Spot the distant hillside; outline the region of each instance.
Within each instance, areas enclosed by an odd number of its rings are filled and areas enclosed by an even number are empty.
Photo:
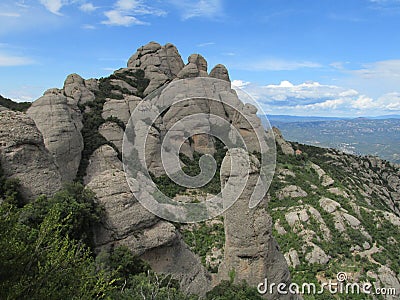
[[[347,153],[363,155],[369,155],[378,156],[382,158],[396,163],[400,163],[400,120],[394,117],[385,119],[378,119],[362,118],[337,120],[331,119],[308,117],[292,117],[294,118],[270,116],[269,119],[272,125],[276,126],[280,129],[287,140],[318,146],[338,149]]]
[[[19,111],[24,112],[30,107],[31,103],[32,102],[16,102],[10,99],[4,97],[0,95],[0,106],[16,111]]]

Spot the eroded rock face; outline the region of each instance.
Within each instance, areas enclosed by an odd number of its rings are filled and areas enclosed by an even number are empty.
[[[130,117],[132,113],[138,104],[142,99],[138,97],[131,95],[126,95],[123,100],[111,99],[108,98],[104,104],[103,109],[102,118],[106,119],[110,117],[115,117],[127,124]]]
[[[124,131],[123,130],[119,125],[113,122],[104,122],[99,128],[99,133],[104,137],[110,142],[114,144],[116,146],[120,153],[122,153],[122,147]]]
[[[147,95],[168,81],[176,77],[177,75],[184,66],[181,56],[175,46],[169,43],[163,46],[155,42],[151,42],[146,45],[138,48],[136,53],[129,58],[127,67],[132,69],[141,69],[145,71],[145,77],[151,80],[150,82],[143,95]]]
[[[284,155],[294,155],[295,152],[293,148],[290,143],[285,140],[284,139],[279,129],[275,127],[273,127],[273,130],[275,137],[276,142],[281,149]]]
[[[209,280],[206,270],[201,264],[200,259],[189,250],[174,225],[157,217],[142,206],[134,197],[127,183],[125,175],[122,169],[122,163],[118,160],[116,151],[108,145],[103,145],[92,154],[85,179],[87,185],[96,195],[100,204],[105,208],[106,216],[102,221],[102,226],[96,228],[95,237],[95,243],[98,251],[114,246],[125,245],[136,255],[141,257],[150,263],[154,271],[171,274],[180,281],[183,289],[190,293],[197,293],[203,295],[209,288]]]
[[[258,110],[253,105],[241,103],[235,91],[231,89],[230,82],[202,77],[197,77],[173,81],[157,94],[149,96],[145,99],[148,105],[142,108],[144,113],[149,114],[153,111],[158,112],[160,104],[169,103],[175,103],[165,113],[156,120],[156,126],[151,128],[146,147],[146,153],[150,159],[147,163],[151,172],[157,176],[163,174],[163,170],[160,159],[162,137],[171,130],[170,143],[178,146],[182,144],[182,152],[191,157],[194,151],[207,154],[211,154],[215,152],[214,138],[205,133],[214,130],[222,124],[221,120],[225,120],[227,124],[232,124],[241,135],[249,151],[260,151],[259,141],[256,133],[264,130],[261,123],[256,114]],[[198,122],[192,121],[189,127],[174,127],[178,121],[195,114],[205,114],[213,117]],[[191,135],[191,143],[185,143],[186,139],[184,135],[186,129]],[[211,118],[216,116],[219,118]]]
[[[217,64],[210,72],[209,76],[215,78],[223,80],[230,82],[230,79],[228,71],[225,66],[221,64]]]
[[[256,286],[267,278],[268,282],[283,283],[290,284],[290,275],[286,261],[272,235],[272,221],[267,211],[267,204],[265,198],[256,208],[249,209],[249,200],[257,183],[259,163],[254,156],[251,161],[251,169],[246,186],[236,202],[224,213],[225,235],[225,240],[224,259],[219,269],[218,276],[222,279],[229,279],[229,273],[235,270],[235,281],[240,282],[244,280],[253,286]],[[226,182],[227,176],[236,177],[234,181],[243,181],[248,169],[244,169],[237,174],[231,174],[230,159],[229,153],[224,159],[221,169],[221,181]],[[270,299],[296,299],[294,296],[273,294],[265,296]],[[246,154],[242,153],[244,159]]]
[[[54,89],[48,91],[31,105],[26,114],[33,119],[37,127],[43,135],[45,146],[53,156],[55,162],[59,169],[64,182],[72,181],[75,179],[80,162],[83,143],[81,132],[82,127],[81,114],[79,110],[76,106],[68,104],[68,98],[62,94],[60,90]],[[72,76],[65,81],[75,79],[78,77]],[[81,83],[84,80],[83,79],[75,82]]]
[[[23,196],[28,200],[33,200],[38,196],[43,194],[49,196],[53,194],[61,188],[61,177],[58,169],[53,160],[52,156],[47,150],[43,142],[43,138],[32,119],[22,113],[7,110],[0,112],[0,154],[1,164],[6,176],[19,179],[21,186]]]
[[[74,73],[67,76],[67,77],[64,83],[64,88],[63,88],[65,96],[69,98],[71,104],[83,104],[87,102],[94,101],[95,97],[94,93],[88,88],[86,86],[86,81],[79,75]],[[93,85],[93,82],[88,81],[90,87]]]

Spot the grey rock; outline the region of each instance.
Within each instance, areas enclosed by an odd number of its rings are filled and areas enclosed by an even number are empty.
[[[168,81],[176,78],[179,72],[184,66],[181,56],[175,46],[169,43],[163,46],[155,42],[151,42],[143,47],[138,48],[136,53],[130,57],[127,64],[128,68],[135,69],[140,69],[144,70],[146,78],[150,79],[149,85],[143,94],[147,95]]]
[[[196,64],[192,63],[188,63],[178,74],[177,77],[181,79],[186,78],[190,78],[199,77],[200,73]]]
[[[68,75],[64,83],[64,88],[63,88],[65,96],[69,97],[71,99],[71,103],[75,104],[83,104],[87,102],[93,101],[95,98],[94,93],[85,86],[85,81],[82,77],[75,73],[73,74]]]
[[[111,83],[112,85],[120,87],[120,88],[128,90],[129,92],[133,94],[137,92],[137,89],[133,87],[126,82],[122,80],[116,79],[111,79]]]
[[[275,127],[273,127],[273,131],[275,138],[276,142],[281,149],[284,154],[289,155],[294,155],[294,150],[290,143],[289,143],[285,140],[284,139],[279,129]]]
[[[306,192],[299,187],[294,185],[288,185],[290,186],[286,186],[280,190],[276,193],[277,197],[281,200],[287,197],[294,198],[305,197],[308,195],[307,192]]]
[[[266,208],[267,204],[265,199],[256,208],[249,209],[249,199],[256,185],[258,174],[257,162],[254,158],[251,160],[250,173],[245,188],[237,200],[224,214],[225,238],[224,259],[219,268],[218,277],[221,279],[229,279],[229,273],[235,269],[235,282],[240,282],[244,280],[252,286],[256,286],[267,278],[268,282],[285,283],[290,284],[290,276],[286,261],[272,235],[272,221]],[[232,174],[231,169],[230,154],[224,158],[221,168],[221,183],[227,182],[227,176],[234,179],[232,185],[237,181],[241,181],[248,171],[247,169],[239,170],[238,174]],[[266,297],[269,299],[296,299],[296,297],[289,295],[279,295],[275,293]],[[235,159],[239,160],[246,159],[246,153],[236,152]]]
[[[116,146],[120,153],[122,153],[122,147],[124,131],[123,130],[119,125],[113,122],[104,122],[99,128],[99,133],[108,141],[112,143]]]
[[[161,247],[152,249],[141,256],[144,260],[148,262],[153,270],[157,272],[171,274],[180,282],[181,289],[186,293],[191,294],[196,294],[201,296],[205,296],[206,292],[211,289],[211,278],[203,266],[198,256],[194,255],[188,247],[183,241],[181,237],[175,239],[171,245]]]
[[[230,79],[228,71],[225,66],[221,64],[217,64],[210,72],[209,76],[215,78],[223,80],[230,82]]]
[[[299,265],[300,265],[300,262],[298,254],[296,250],[294,249],[290,249],[290,251],[286,253],[285,254],[284,256],[288,265],[294,268]]]
[[[108,145],[103,145],[95,150],[89,159],[89,164],[86,170],[86,175],[84,179],[84,183],[87,184],[95,177],[106,171],[110,170],[114,170],[123,171],[122,162],[118,159],[118,155],[116,151],[112,147]]]
[[[122,121],[125,124],[127,124],[132,112],[133,112],[137,105],[142,99],[136,96],[130,95],[126,95],[123,100],[119,100],[113,99],[108,98],[104,104],[103,109],[102,116],[105,120],[109,117],[115,117]]]
[[[36,101],[32,103],[31,107],[27,110],[27,115],[33,119],[37,127],[43,135],[45,146],[53,156],[56,163],[60,170],[64,182],[72,181],[75,179],[80,162],[81,157],[81,153],[83,149],[83,141],[81,133],[82,125],[80,110],[75,107],[68,104],[67,97],[57,93],[53,90],[48,92]]]
[[[9,110],[0,112],[0,154],[1,164],[6,176],[19,179],[23,196],[30,201],[43,194],[50,196],[61,188],[61,175],[51,155],[45,147],[41,133],[36,127],[34,121],[26,115],[22,113]]]
[[[319,200],[320,207],[321,206],[326,212],[331,213],[332,213],[338,209],[341,208],[341,205],[337,202],[331,199],[324,197]]]
[[[316,263],[319,264],[326,264],[329,262],[330,258],[319,246],[315,245],[312,251],[306,254],[305,258],[306,260],[307,261],[312,264]]]

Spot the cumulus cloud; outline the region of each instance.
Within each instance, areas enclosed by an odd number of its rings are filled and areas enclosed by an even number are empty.
[[[249,82],[248,82],[240,80],[233,80],[231,83],[232,87],[235,88],[235,87],[239,88],[243,88],[251,83]]]
[[[149,23],[138,19],[137,16],[150,15],[161,16],[166,15],[166,12],[160,9],[146,5],[143,1],[137,0],[118,0],[115,4],[113,10],[106,11],[104,14],[108,19],[101,22],[104,24],[114,26],[121,26],[142,25],[146,25]]]
[[[307,82],[298,84],[294,84],[288,81],[283,81],[278,84],[258,85],[240,80],[233,80],[232,87],[236,89],[241,89],[253,97],[267,113],[276,114],[309,115],[323,115],[328,116],[332,115],[343,116],[361,115],[363,114],[374,115],[381,113],[400,111],[400,93],[392,93],[386,94],[377,99],[372,98],[360,93],[356,90],[333,85],[325,85],[318,82]]]

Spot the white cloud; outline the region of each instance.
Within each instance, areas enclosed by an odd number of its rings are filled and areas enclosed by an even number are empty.
[[[363,64],[360,67],[351,69],[345,68],[339,70],[344,76],[338,80],[339,84],[346,86],[350,86],[355,88],[361,92],[372,96],[376,98],[380,97],[383,94],[394,91],[399,91],[400,83],[400,59],[394,59],[390,60],[386,60]]]
[[[147,15],[162,16],[166,15],[166,12],[160,9],[146,5],[143,1],[137,0],[118,0],[115,4],[113,10],[106,11],[104,14],[108,19],[101,22],[104,24],[114,26],[120,26],[143,25],[147,25],[150,23],[139,20],[136,16],[142,15]]]
[[[283,81],[278,84],[271,84],[262,86],[240,80],[232,80],[232,87],[236,89],[241,89],[255,99],[266,112],[273,114],[312,115],[322,115],[327,116],[334,115],[338,116],[369,115],[384,114],[390,112],[400,112],[400,93],[389,93],[375,99],[360,93],[356,90],[332,85],[326,85],[316,82],[307,82],[296,85],[288,81]]]
[[[82,27],[83,29],[92,30],[93,30],[97,28],[93,25],[88,24],[84,24]]]
[[[191,0],[187,1],[177,0],[170,0],[169,2],[179,9],[181,11],[182,19],[185,20],[198,17],[214,18],[222,15],[222,4],[221,0]]]
[[[260,71],[288,71],[300,69],[305,68],[319,68],[323,66],[318,63],[310,61],[299,61],[279,59],[266,59],[255,62],[252,62],[244,64],[238,65],[237,68],[245,70]]]
[[[198,47],[204,47],[208,46],[215,45],[215,42],[206,42],[202,43],[195,45]]]
[[[54,14],[59,15],[63,15],[60,13],[60,9],[66,4],[66,1],[60,0],[40,0],[40,3],[45,6],[45,8]]]
[[[378,102],[381,106],[385,107],[386,110],[391,111],[400,111],[400,93],[398,92],[390,92],[392,93],[387,93],[378,98]]]
[[[126,15],[122,12],[115,10],[111,10],[113,11],[108,11],[104,13],[108,20],[102,21],[102,24],[110,25],[115,26],[130,26],[135,24],[136,25],[144,25],[148,24],[139,20],[135,17],[134,16]]]
[[[81,11],[86,12],[91,12],[95,11],[98,7],[96,7],[91,3],[86,3],[82,4],[79,8]]]
[[[249,82],[248,82],[240,80],[233,80],[231,83],[232,87],[235,88],[235,87],[239,88],[243,88],[251,83]]]
[[[380,61],[368,64],[364,64],[362,69],[352,71],[350,72],[365,79],[388,78],[392,78],[394,77],[400,79],[400,60],[387,60],[385,61]]]
[[[18,17],[22,16],[18,13],[10,12],[0,12],[0,16],[5,17],[10,17],[12,18]]]
[[[0,67],[7,67],[16,66],[29,65],[34,63],[34,62],[31,58],[22,56],[18,56],[5,54],[0,53]]]

